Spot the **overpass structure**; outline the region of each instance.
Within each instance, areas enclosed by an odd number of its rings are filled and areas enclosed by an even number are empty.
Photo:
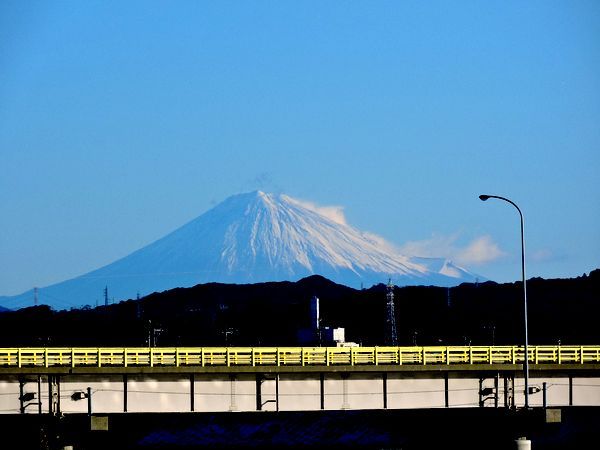
[[[474,407],[514,407],[523,403],[523,380],[524,348],[519,346],[469,346],[387,347],[200,347],[136,348],[0,348],[0,413],[139,412],[375,409]],[[530,380],[531,406],[600,406],[600,346],[528,346]]]

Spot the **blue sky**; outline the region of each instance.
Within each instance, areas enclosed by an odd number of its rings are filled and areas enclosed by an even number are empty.
[[[520,237],[517,211],[505,202],[479,202],[481,192],[505,196],[518,203],[525,215],[528,276],[575,277],[600,266],[600,3],[596,1],[406,2],[290,2],[286,1],[142,2],[27,2],[6,0],[0,3],[0,296],[67,279],[118,259],[180,226],[232,194],[258,189],[283,193],[322,205],[341,206],[349,224],[381,236],[408,252],[448,257],[497,282],[520,279]]]

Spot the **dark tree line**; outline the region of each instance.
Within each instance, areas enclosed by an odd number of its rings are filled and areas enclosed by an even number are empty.
[[[386,287],[382,284],[369,289],[357,290],[336,284],[319,276],[312,276],[294,283],[284,282],[247,285],[206,284],[156,293],[138,300],[127,300],[113,305],[90,308],[55,311],[44,305],[0,313],[0,346],[192,346],[232,345],[239,346],[288,346],[306,344],[300,341],[300,331],[310,326],[310,299],[314,294],[320,298],[322,326],[346,328],[346,340],[366,345],[383,345],[385,341]],[[479,284],[464,284],[451,288],[426,286],[394,288],[395,306],[399,345],[520,345],[523,340],[523,304],[521,283],[498,284],[487,282]],[[570,279],[532,279],[528,281],[529,344],[570,344],[579,345],[600,343],[600,269],[587,275]]]

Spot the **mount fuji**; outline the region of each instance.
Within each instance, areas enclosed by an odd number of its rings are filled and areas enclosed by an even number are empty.
[[[347,224],[329,210],[280,194],[271,194],[257,191],[232,196],[197,218],[155,242],[113,263],[73,279],[38,289],[39,301],[59,309],[104,302],[104,288],[108,289],[108,297],[120,300],[178,287],[188,287],[207,282],[240,283],[253,283],[271,281],[294,281],[317,273],[335,282],[356,288],[386,282],[390,277],[395,285],[425,285],[452,286],[477,280],[476,275],[442,258],[421,258],[402,255],[380,237],[360,231]],[[34,290],[12,297],[0,297],[0,304],[12,309],[33,304]]]

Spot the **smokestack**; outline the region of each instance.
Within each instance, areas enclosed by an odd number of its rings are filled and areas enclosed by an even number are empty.
[[[320,344],[320,318],[319,303],[319,299],[316,295],[311,298],[311,327],[314,331],[317,339]]]

